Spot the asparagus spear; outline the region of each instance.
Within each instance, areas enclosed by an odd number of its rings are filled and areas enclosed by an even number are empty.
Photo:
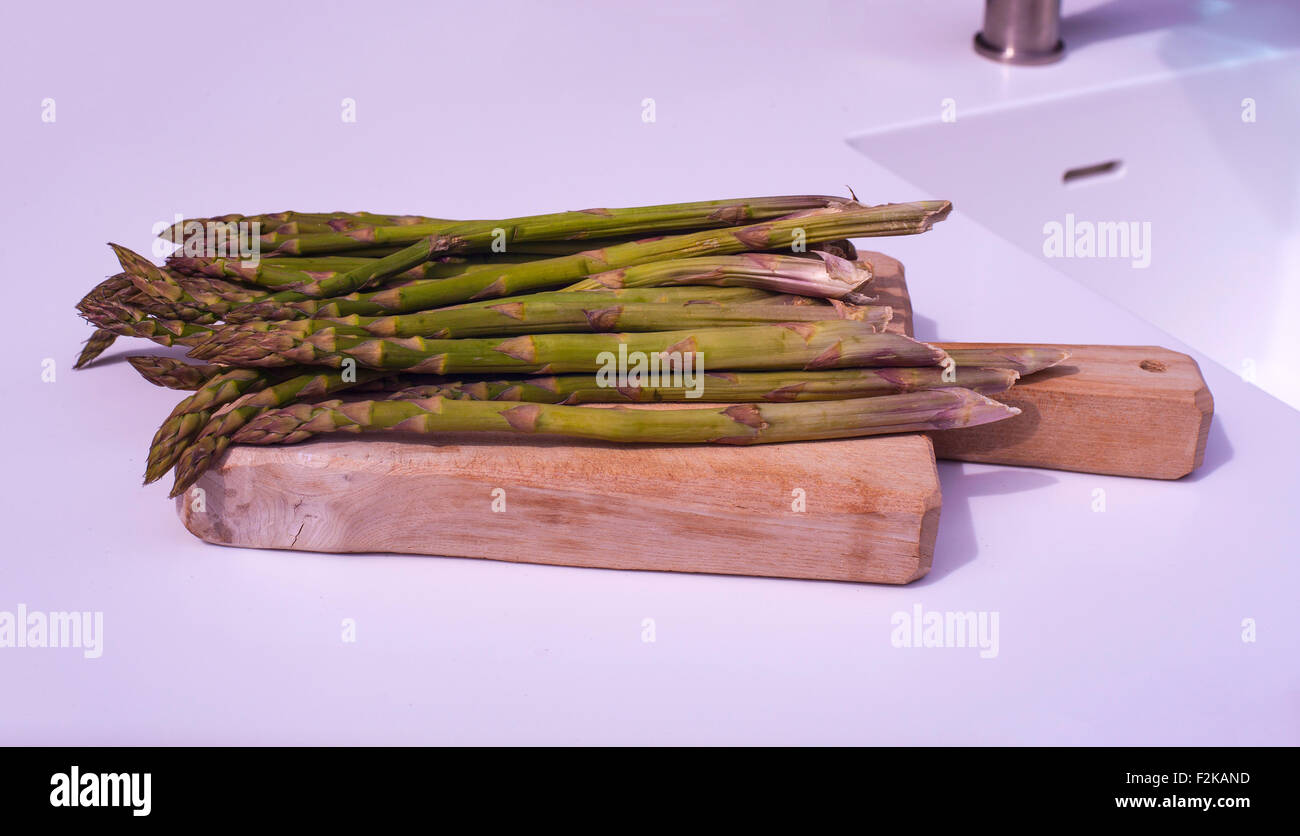
[[[111,320],[123,315],[115,309],[126,307],[142,316],[157,316],[163,318],[176,318],[177,306],[169,301],[141,291],[133,283],[132,277],[125,273],[118,273],[97,284],[75,306],[86,318],[92,321],[98,316]]]
[[[84,344],[74,365],[75,370],[86,367],[114,342],[118,335],[113,331],[102,328],[96,328]]]
[[[708,285],[753,287],[784,293],[843,300],[856,304],[866,304],[872,299],[862,290],[872,278],[869,264],[850,261],[827,253],[815,252],[806,257],[760,253],[746,253],[730,256],[700,257],[648,263],[599,273],[567,287],[562,291],[588,291],[603,288],[615,289],[677,285]]]
[[[674,288],[582,293],[540,293],[388,317],[347,317],[336,320],[316,319],[228,326],[214,341],[224,343],[236,340],[245,328],[261,333],[270,330],[302,337],[335,327],[338,333],[361,336],[453,338],[544,333],[678,330],[685,326],[722,327],[785,322],[810,322],[841,319],[867,323],[880,331],[893,317],[889,306],[813,305],[794,303],[797,297],[763,294],[763,299],[719,298],[695,288]]]
[[[937,367],[914,368],[853,369],[814,371],[709,372],[700,377],[700,388],[642,385],[616,387],[604,385],[597,376],[583,374],[489,380],[446,378],[397,391],[393,398],[419,398],[440,395],[456,399],[511,401],[563,404],[688,402],[711,403],[782,402],[847,399],[888,395],[935,388],[966,388],[986,395],[1008,390],[1020,376],[1015,371],[1003,369],[957,369],[955,380],[945,380],[943,370]]]
[[[230,214],[219,216],[184,219],[161,231],[157,237],[180,245],[191,240],[198,246],[206,245],[206,234],[210,226],[257,222],[263,230],[289,237],[306,231],[336,232],[378,226],[399,226],[420,223],[448,223],[445,219],[408,215],[385,215],[362,212],[352,213],[345,212],[309,213],[287,211],[252,215]]]
[[[311,372],[295,375],[269,386],[242,396],[231,403],[230,407],[214,416],[211,411],[202,412],[203,422],[200,429],[192,433],[191,437],[169,453],[176,466],[176,475],[170,496],[175,497],[188,488],[230,444],[232,434],[249,420],[270,410],[284,407],[300,399],[319,398],[346,390],[362,388],[381,379],[381,375],[366,370],[345,378],[340,372]]]
[[[99,306],[83,308],[82,315],[99,328],[118,335],[145,338],[163,346],[183,345],[192,346],[212,335],[213,328],[180,320],[171,320],[148,316],[137,309],[118,303],[105,303]]]
[[[619,306],[707,306],[720,312],[728,303],[740,309],[729,313],[733,321],[791,321],[841,318],[868,322],[880,328],[893,316],[890,308],[840,305],[835,312],[790,311],[790,307],[808,307],[814,300],[788,295],[776,295],[751,288],[676,288],[650,288],[621,291],[604,290],[590,293],[543,293],[462,305],[418,313],[378,317],[347,316],[336,319],[257,321],[227,325],[198,346],[192,356],[216,360],[232,349],[240,357],[245,350],[260,355],[259,340],[286,348],[300,339],[331,327],[339,335],[401,337],[418,336],[446,338],[488,334],[502,335],[544,330],[617,330],[597,327],[608,321]],[[542,327],[544,317],[550,317],[553,327]],[[760,304],[770,310],[751,313]],[[567,327],[554,327],[557,320]],[[676,322],[657,330],[675,327]]]
[[[264,236],[263,243],[273,245],[282,253],[305,255],[355,248],[359,245],[412,244],[430,236],[449,236],[458,240],[457,249],[462,251],[487,250],[497,241],[502,241],[508,251],[513,243],[659,234],[683,230],[731,226],[849,202],[843,198],[824,196],[779,196],[608,209],[595,209],[491,220],[449,221],[426,224],[372,226],[331,234],[306,235],[284,239]],[[503,230],[504,236],[494,234],[495,230]]]
[[[961,387],[988,395],[1011,387],[1019,375],[1012,370],[958,369],[956,383],[943,381],[941,368],[858,369],[808,372],[728,372],[704,374],[700,403],[788,402],[850,399],[891,395],[932,388]],[[685,387],[603,387],[594,375],[573,375],[493,380],[435,378],[433,383],[409,385],[414,376],[396,375],[379,383],[401,387],[388,396],[387,400],[420,400],[436,397],[461,400],[563,404],[681,402],[696,400]],[[176,460],[176,476],[171,495],[175,497],[192,485],[229,445],[233,434],[257,416],[291,401],[282,384],[248,395],[211,419]]]
[[[242,295],[232,299],[213,288],[231,291],[234,286],[214,278],[203,280],[193,277],[191,285],[201,288],[196,294],[176,277],[125,247],[110,243],[118,257],[124,271],[138,289],[180,306],[188,305],[198,311],[218,312],[224,317],[234,308],[278,297],[259,291],[244,291]],[[417,268],[447,249],[450,240],[443,237],[429,237],[416,244],[379,259],[366,259],[346,271],[312,271],[286,268],[274,269],[265,274],[267,282],[294,283],[295,287],[311,286],[332,282],[351,287],[361,287],[371,282],[382,282]],[[223,269],[233,269],[230,261],[222,260]],[[196,267],[195,262],[179,262],[188,268]],[[301,298],[301,293],[284,291],[295,298]],[[184,314],[177,312],[176,317],[184,319]]]
[[[708,370],[813,369],[871,366],[937,366],[946,356],[942,351],[900,335],[876,333],[871,324],[846,320],[829,321],[639,333],[541,334],[507,338],[447,339],[363,337],[341,335],[331,328],[314,334],[285,350],[277,350],[274,330],[254,352],[221,354],[230,363],[252,366],[316,365],[338,367],[348,358],[365,368],[440,374],[463,374],[596,372],[606,365],[604,357],[632,356],[681,357],[690,352],[699,355]],[[213,359],[205,353],[198,352],[199,359]]]
[[[424,219],[428,222],[381,225],[338,219],[317,222],[299,216],[260,236],[260,246],[272,249],[271,255],[308,255],[340,252],[387,245],[407,246],[450,241],[457,252],[488,251],[504,246],[507,251],[520,247],[545,255],[570,253],[589,248],[564,243],[577,239],[597,239],[617,243],[639,236],[713,228],[778,217],[796,212],[849,203],[846,199],[820,196],[797,196],[702,202],[616,209],[596,209],[497,220],[453,221]],[[349,292],[384,277],[358,276],[348,280]],[[196,236],[189,247],[205,245],[206,226],[192,229]],[[164,232],[164,237],[179,242],[184,223]],[[537,245],[533,242],[552,242],[554,246]],[[308,227],[317,231],[303,234]],[[338,295],[324,292],[312,295]]]
[[[82,299],[78,304],[87,303],[98,303],[133,292],[133,287],[129,278],[125,273],[120,272],[105,279],[93,287]]]
[[[206,423],[214,410],[250,392],[259,391],[292,375],[292,370],[231,369],[211,379],[177,405],[157,431],[151,443],[146,466],[145,485],[155,481],[168,470],[184,447]]]
[[[573,254],[594,249],[601,249],[654,236],[639,235],[603,238],[587,238],[559,241],[516,242],[510,245],[508,250],[500,252],[480,252],[462,253],[454,257],[468,263],[525,261]],[[296,265],[299,261],[336,256],[344,256],[354,258],[377,258],[397,252],[402,246],[393,245],[384,247],[374,246],[361,249],[337,251],[325,256],[296,256],[274,253],[264,254],[264,259],[287,266]],[[808,249],[827,252],[851,260],[856,260],[856,250],[847,238],[808,245]],[[678,234],[700,229],[688,230],[677,230]]]
[[[213,333],[211,328],[181,319],[172,318],[176,307],[166,300],[140,293],[135,290],[130,277],[120,273],[99,284],[78,303],[77,307],[82,316],[98,328],[122,336],[136,336],[152,340],[164,346],[193,344]]]
[[[1013,369],[1023,376],[1057,365],[1070,357],[1069,352],[1059,348],[1023,345],[992,345],[968,347],[962,344],[943,345],[958,366],[974,366]]]
[[[195,365],[171,358],[152,355],[136,355],[125,358],[148,382],[156,386],[180,390],[196,390],[216,376],[226,371],[226,368],[218,365]]]
[[[209,225],[258,222],[261,226],[260,244],[274,246],[305,234],[354,231],[351,242],[346,242],[347,248],[367,252],[386,249],[395,251],[411,240],[386,247],[366,244],[369,233],[358,231],[379,227],[409,226],[415,224],[425,225],[428,229],[466,222],[409,215],[399,216],[364,213],[316,213],[282,212],[247,216],[236,214],[206,218],[185,219],[158,233],[160,238],[175,243],[192,242],[191,247],[204,246]],[[525,249],[552,254],[565,251],[566,242],[561,240],[524,243],[516,242],[510,248],[517,251]],[[276,253],[275,257],[294,257],[288,253]],[[423,236],[413,232],[410,240]],[[499,225],[508,221],[490,221]],[[385,236],[391,233],[386,230],[379,234]]]
[[[810,243],[852,237],[921,233],[948,215],[952,205],[945,200],[866,207],[855,204],[800,213],[761,224],[637,241],[605,249],[500,267],[489,265],[452,278],[415,282],[343,299],[320,299],[348,294],[360,287],[349,282],[307,283],[295,291],[281,291],[267,300],[232,311],[232,320],[296,318],[304,314],[329,317],[399,313],[564,286],[594,273],[668,259],[787,248],[800,239]]]
[[[692,300],[685,303],[638,303],[612,299],[609,294],[572,294],[544,293],[493,302],[471,304],[387,318],[350,318],[356,325],[320,319],[273,323],[256,322],[222,328],[190,351],[192,358],[232,365],[278,365],[296,362],[315,363],[319,347],[331,351],[337,338],[400,337],[414,336],[444,339],[582,332],[642,332],[741,326],[776,323],[846,320],[864,323],[879,332],[893,315],[889,307],[828,306],[796,306],[780,304],[752,304],[730,305]]]
[[[177,276],[152,264],[149,260],[120,245],[110,244],[119,259],[125,275],[136,289],[152,297],[160,304],[171,306],[171,317],[192,321],[208,317],[221,317],[235,307],[259,301],[269,296],[264,291],[247,289],[215,278]]]
[[[255,300],[265,295],[259,291],[250,291],[227,282],[199,277],[182,276],[174,277],[183,293],[190,293],[189,297],[174,301],[176,291],[169,285],[167,290],[154,289],[149,276],[131,275],[124,272],[117,274],[96,285],[76,306],[92,322],[98,316],[112,320],[122,317],[122,308],[131,311],[134,316],[151,316],[163,319],[176,319],[203,324],[209,324],[218,320],[221,314],[231,306]]]
[[[264,258],[250,264],[238,259],[176,256],[170,256],[167,260],[168,268],[187,275],[200,275],[215,278],[231,279],[270,288],[283,288],[298,284],[306,279],[321,280],[373,264],[378,258],[349,256],[328,256],[313,258],[288,258],[278,259]],[[397,276],[404,279],[443,278],[461,274],[482,264],[465,258],[446,256],[421,264]]]
[[[313,298],[349,292],[374,284],[381,284],[392,278],[400,276],[445,253],[452,245],[452,239],[442,236],[431,236],[394,253],[342,272],[313,272],[288,270],[279,276],[284,281],[298,280],[293,290],[285,290],[269,296],[266,301],[252,304],[233,311],[246,319],[260,316],[286,318],[283,311],[278,311],[283,301]],[[299,314],[290,313],[289,318],[296,318]]]
[[[374,262],[379,257],[396,253],[399,248],[374,248],[351,255],[335,254],[313,257],[281,257],[265,256],[252,263],[240,258],[172,255],[167,258],[166,268],[178,274],[227,279],[270,288],[284,289],[309,280],[324,280]],[[542,242],[515,246],[509,252],[474,255],[441,256],[398,275],[396,279],[430,279],[457,276],[490,264],[497,265],[518,263],[614,246],[634,239],[586,239],[572,242]],[[851,261],[856,261],[856,250],[847,239],[811,244],[809,250],[824,252]]]
[[[700,402],[782,402],[843,399],[889,395],[934,388],[966,388],[986,395],[1010,389],[1019,375],[1013,371],[993,369],[958,369],[954,381],[944,381],[942,369],[935,367],[917,368],[848,369],[791,373],[786,371],[713,372],[703,375]],[[686,401],[691,392],[683,387],[602,387],[592,376],[562,376],[551,379],[556,392],[564,394],[561,399],[547,402],[571,404],[598,403]],[[509,393],[510,387],[525,385],[528,381],[506,382],[501,394]]]
[[[871,398],[799,403],[742,404],[670,410],[610,409],[530,403],[515,404],[489,401],[452,400],[442,397],[420,400],[326,401],[318,404],[302,403],[259,415],[234,433],[233,442],[256,444],[294,443],[327,432],[497,433],[568,437],[624,443],[697,443],[750,444],[840,438],[972,426],[1010,417],[1020,412],[969,390],[949,388]]]

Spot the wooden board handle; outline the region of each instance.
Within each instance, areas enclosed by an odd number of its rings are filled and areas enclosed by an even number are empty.
[[[1072,355],[1064,364],[1026,377],[1010,391],[996,395],[996,399],[1023,410],[1020,416],[980,427],[931,433],[937,455],[945,459],[1031,466],[1103,474],[1177,480],[1202,464],[1213,412],[1213,400],[1195,361],[1187,355],[1159,347],[1060,345]],[[978,347],[970,343],[939,343],[946,347]]]
[[[1023,410],[1020,416],[991,424],[931,434],[938,458],[1149,478],[1177,479],[1190,473],[1202,464],[1213,414],[1213,399],[1194,359],[1185,354],[1151,346],[1056,345],[1071,352],[1071,358],[1059,367],[1023,378],[1013,389],[994,398]],[[896,313],[889,329],[912,337],[912,303],[901,262],[880,252],[861,252],[859,257],[872,263],[878,304],[891,305]],[[937,343],[952,347],[980,345],[975,343]]]

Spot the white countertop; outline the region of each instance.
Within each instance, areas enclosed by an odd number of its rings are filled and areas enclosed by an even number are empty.
[[[0,568],[0,608],[103,611],[104,655],[88,660],[75,650],[0,648],[0,699],[0,741],[18,743],[747,743],[1293,744],[1300,742],[1300,618],[1295,607],[1300,415],[1224,369],[1198,357],[1217,406],[1204,468],[1178,483],[944,462],[944,506],[932,575],[908,587],[569,569],[462,559],[327,556],[221,549],[195,541],[177,521],[164,484],[138,487],[148,440],[177,395],[144,385],[122,361],[75,373],[70,364],[88,331],[71,306],[114,266],[107,239],[148,252],[153,221],[238,210],[367,209],[469,217],[751,194],[854,191],[868,202],[928,198],[846,145],[856,132],[930,116],[946,96],[979,108],[1170,70],[1151,48],[1157,29],[1087,43],[1051,69],[1007,69],[976,58],[969,47],[980,3],[921,3],[710,6],[576,7],[563,21],[531,5],[385,13],[368,19],[289,4],[261,8],[236,37],[177,37],[208,26],[207,11],[159,4],[154,14],[28,6],[12,12],[11,31],[59,29],[59,40],[20,43],[3,57],[5,225],[14,236],[0,257],[15,304],[1,338],[10,401],[0,412],[0,429],[17,452],[0,508],[9,545]],[[921,338],[1185,346],[973,223],[958,210],[927,236],[871,242],[905,262]],[[892,614],[923,610],[998,612],[999,652],[891,647]],[[1173,40],[1195,61],[1213,39],[1190,26]],[[340,98],[357,99],[357,124],[340,122]],[[55,96],[58,122],[42,124],[39,103]],[[42,359],[57,359],[57,382],[41,382]],[[356,619],[357,642],[339,640],[343,618]],[[1242,642],[1242,619],[1255,619],[1257,642]],[[656,642],[642,642],[642,619],[655,619]],[[641,121],[645,97],[655,98],[656,122]],[[1106,492],[1106,512],[1093,511],[1095,490]]]

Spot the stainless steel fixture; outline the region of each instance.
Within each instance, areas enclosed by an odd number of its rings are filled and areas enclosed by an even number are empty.
[[[1060,37],[1061,0],[986,0],[983,29],[973,37],[975,50],[985,57],[1005,63],[1026,65],[1050,63],[1060,59],[1064,52],[1064,45]]]

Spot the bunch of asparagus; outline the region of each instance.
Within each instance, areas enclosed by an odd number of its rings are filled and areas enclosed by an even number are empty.
[[[188,489],[231,443],[293,443],[324,432],[362,432],[542,434],[616,442],[741,444],[822,439],[969,426],[1009,417],[1018,411],[984,397],[1065,358],[1057,351],[1027,349],[962,356],[885,331],[893,312],[872,302],[870,265],[858,259],[850,238],[923,233],[949,213],[950,203],[935,201],[867,206],[848,198],[790,195],[470,221],[364,213],[281,213],[191,220],[164,231],[162,237],[180,246],[163,266],[114,244],[121,271],[92,288],[77,308],[95,327],[76,364],[87,366],[119,336],[142,337],[164,346],[185,346],[200,365],[148,354],[128,360],[152,384],[194,392],[176,406],[152,439],[144,480],[151,483],[175,468],[174,496]],[[703,361],[703,374],[691,388],[678,377],[609,379],[606,358],[639,352],[678,366],[687,354]],[[258,225],[259,258],[222,251],[239,224]],[[634,405],[658,402],[690,403],[692,408],[642,410]],[[592,404],[628,404],[628,409],[597,409]]]

